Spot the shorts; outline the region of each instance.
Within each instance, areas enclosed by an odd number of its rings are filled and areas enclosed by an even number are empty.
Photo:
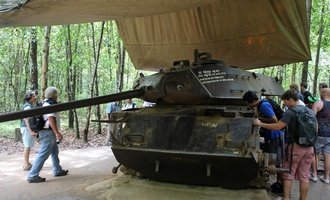
[[[31,135],[27,127],[21,127],[20,129],[21,131],[23,143],[25,148],[29,148],[33,147],[35,142],[35,138]]]
[[[287,180],[291,180],[295,179],[300,181],[303,182],[309,182],[310,170],[311,165],[315,157],[314,151],[313,147],[304,147],[297,144],[289,144],[288,147],[287,151],[287,155],[284,161],[283,167],[289,169],[290,169],[290,171],[290,172],[282,174],[283,179]],[[290,168],[291,160],[291,151],[293,154],[292,159],[292,163],[291,170]],[[293,145],[293,152],[291,149]]]
[[[330,137],[323,137],[319,136],[317,140],[315,145],[315,149],[317,154],[322,153],[330,154]]]
[[[272,140],[265,141],[264,148],[264,152],[272,154],[274,154],[276,158],[276,162],[275,165],[278,166],[282,166],[284,154],[283,146],[283,142],[284,142],[282,137],[278,137]]]

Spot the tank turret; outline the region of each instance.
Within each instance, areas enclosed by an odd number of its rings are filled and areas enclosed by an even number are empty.
[[[212,59],[211,55],[207,53],[198,53],[196,50],[195,55],[195,60],[191,66],[187,60],[175,61],[173,66],[174,67],[165,72],[161,70],[160,72],[150,76],[145,76],[141,75],[135,82],[133,89],[139,89],[143,88],[146,92],[142,99],[159,104],[173,104],[196,105],[245,105],[242,99],[242,95],[249,90],[257,92],[259,95],[280,95],[284,92],[279,79],[267,77],[261,74],[250,72],[234,67],[229,67],[225,66],[224,62]]]

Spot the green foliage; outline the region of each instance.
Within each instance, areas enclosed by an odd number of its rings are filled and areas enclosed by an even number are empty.
[[[15,128],[19,128],[20,126],[20,122],[19,120],[15,120],[15,121],[6,122],[0,123],[0,137],[14,138],[15,136]]]
[[[324,36],[322,44],[324,44],[322,46],[327,48],[328,49],[329,49],[330,35],[330,30],[329,26],[330,20],[330,4],[329,0],[313,0],[313,5],[312,9],[311,22],[312,20],[311,27],[311,36],[310,34],[311,42],[311,47],[314,51],[315,50],[318,36],[320,29],[320,24],[322,12],[322,8],[324,5],[324,15],[323,13],[325,28],[324,26],[323,32]]]
[[[30,76],[29,52],[30,34],[31,28],[7,28],[5,29],[0,29],[0,40],[4,41],[0,49],[0,54],[3,58],[0,62],[0,88],[5,95],[0,97],[1,104],[6,106],[0,108],[0,112],[8,112],[18,110],[24,94],[26,90],[30,88],[29,80]],[[100,33],[101,23],[93,23],[94,33],[91,24],[70,25],[71,42],[73,62],[72,65],[76,67],[77,75],[77,84],[76,99],[89,98],[89,93],[93,69],[95,65],[93,57],[94,55],[94,48],[97,50],[98,41],[100,37]],[[98,66],[99,96],[117,92],[117,75],[119,56],[118,45],[121,41],[114,22],[110,21],[105,24],[105,29],[102,42]],[[64,102],[67,101],[67,93],[66,89],[68,60],[66,56],[67,51],[66,44],[68,37],[68,26],[53,26],[51,29],[48,74],[47,73],[48,84],[58,87],[60,91],[60,101]],[[124,90],[131,89],[133,80],[137,73],[127,54],[125,73]],[[38,54],[38,61],[39,77],[41,77],[42,51],[45,32],[43,27],[36,27],[37,32]],[[14,93],[17,92],[17,101],[11,100],[16,98]],[[95,45],[93,48],[93,36]],[[41,85],[41,78],[40,80],[39,85]]]

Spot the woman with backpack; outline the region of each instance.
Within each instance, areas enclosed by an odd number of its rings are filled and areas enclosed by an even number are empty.
[[[30,170],[32,166],[32,165],[29,160],[30,156],[30,151],[32,147],[33,147],[35,142],[35,138],[37,134],[36,132],[32,131],[29,125],[29,118],[23,118],[21,122],[20,131],[21,131],[24,148],[23,157],[24,159],[23,170]],[[23,110],[27,110],[33,108],[35,103],[37,99],[35,93],[32,91],[27,91],[24,97],[24,101]]]

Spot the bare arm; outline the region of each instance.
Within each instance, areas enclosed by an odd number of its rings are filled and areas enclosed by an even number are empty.
[[[29,125],[29,118],[24,118],[24,123],[25,121],[26,127],[27,127],[29,131],[32,136],[36,136],[38,134],[36,132],[32,131],[32,130]]]
[[[55,134],[57,139],[61,141],[63,138],[62,134],[60,133],[57,127],[56,122],[56,118],[52,116],[49,116],[48,118],[49,124]]]
[[[323,101],[318,101],[313,104],[312,109],[313,110],[315,114],[319,112],[323,107]]]
[[[261,122],[268,123],[274,123],[278,122],[278,121],[275,115],[273,117],[269,118],[263,117],[259,117],[259,119]]]
[[[279,121],[275,123],[264,123],[259,120],[260,119],[255,119],[254,122],[254,124],[262,127],[267,129],[274,130],[280,130],[286,127],[286,124],[284,122],[280,121]]]

